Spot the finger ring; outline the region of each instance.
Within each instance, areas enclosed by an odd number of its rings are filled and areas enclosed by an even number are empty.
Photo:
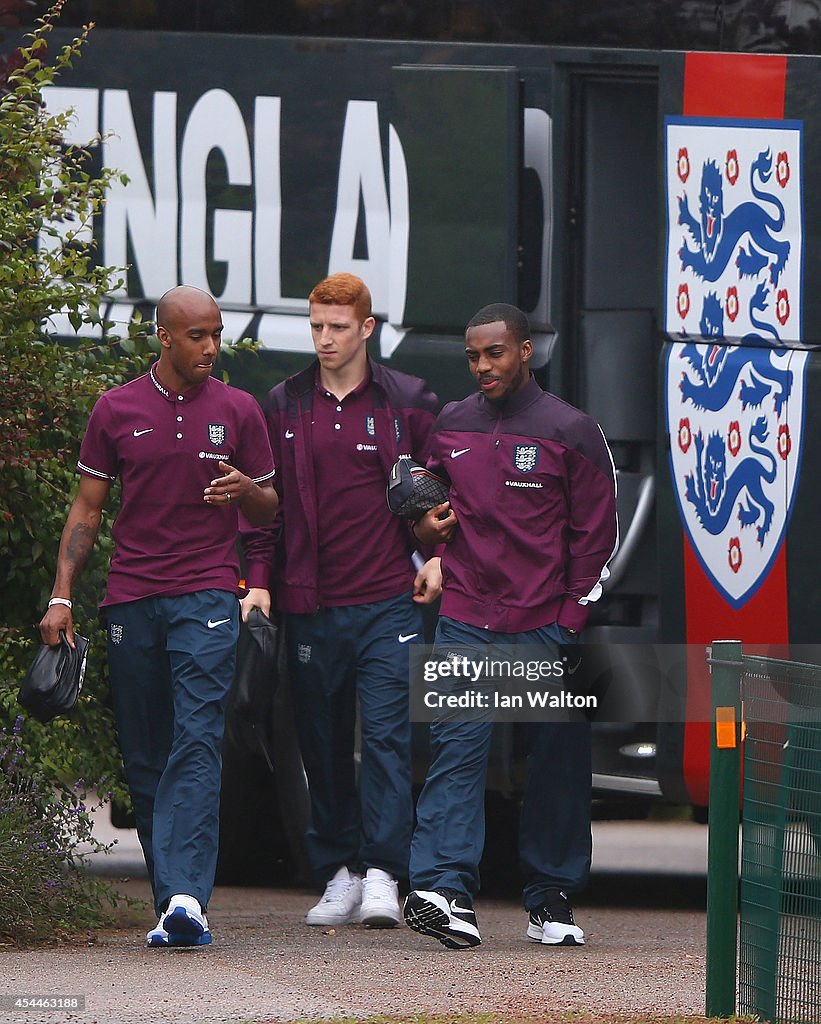
[[[231,493],[230,492],[226,492],[226,497],[228,502],[230,502],[232,499]]]

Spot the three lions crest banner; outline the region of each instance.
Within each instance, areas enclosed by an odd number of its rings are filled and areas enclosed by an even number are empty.
[[[666,408],[673,479],[682,521],[701,565],[716,588],[734,608],[742,605],[758,590],[782,544],[796,488],[803,430],[806,353],[793,347],[801,340],[803,228],[801,195],[802,141],[800,122],[669,117],[665,122],[667,223],[665,326],[671,341],[666,368]]]

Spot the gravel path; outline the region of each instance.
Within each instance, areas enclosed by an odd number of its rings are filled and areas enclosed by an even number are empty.
[[[92,944],[22,951],[0,948],[0,994],[85,995],[86,1012],[60,1014],[34,1010],[15,1012],[4,1006],[0,1021],[29,1024],[175,1024],[365,1018],[377,1014],[476,1013],[545,1017],[549,1013],[702,1015],[704,1006],[705,915],[702,909],[676,909],[678,884],[670,877],[670,906],[639,909],[613,904],[618,888],[601,875],[576,909],[589,943],[583,948],[548,948],[524,939],[525,915],[513,899],[481,899],[476,906],[484,944],[471,951],[448,951],[436,942],[402,928],[377,932],[352,925],[337,930],[308,928],[301,922],[315,895],[303,890],[217,889],[208,912],[216,941],[202,950],[146,950],[141,943],[143,932],[153,923],[149,910],[131,910],[122,915],[121,928],[95,934]],[[137,879],[120,886],[124,891],[146,898],[149,886]],[[609,881],[624,892],[617,875]]]

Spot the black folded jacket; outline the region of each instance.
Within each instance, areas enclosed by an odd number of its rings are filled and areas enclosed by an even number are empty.
[[[76,647],[71,647],[64,631],[60,631],[60,642],[53,646],[42,644],[22,684],[18,697],[18,702],[44,724],[57,716],[71,711],[75,705],[82,687],[86,665],[89,640],[75,632],[74,636]]]

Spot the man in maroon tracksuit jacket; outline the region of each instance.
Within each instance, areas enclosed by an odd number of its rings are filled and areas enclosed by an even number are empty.
[[[408,646],[423,641],[422,612],[414,598],[413,539],[405,523],[389,512],[384,495],[391,467],[401,455],[424,461],[438,401],[422,380],[369,361],[365,345],[375,326],[369,290],[358,277],[340,272],[321,281],[309,295],[311,333],[317,357],[309,367],[273,388],[264,404],[271,444],[278,460],[275,484],[280,500],[272,580],[284,621],[289,670],[293,684],[298,734],[309,785],[312,815],[305,841],[312,868],[325,893],[305,917],[308,925],[325,926],[359,923],[372,927],[392,927],[402,922],[397,881],[406,877],[413,819],[408,681]],[[244,606],[270,607],[268,576],[249,572],[250,591]],[[275,538],[259,530],[244,536],[246,554],[259,566],[259,545]],[[361,761],[357,778],[354,753],[357,700],[361,735]],[[435,572],[426,596],[438,596],[439,576]]]
[[[481,309],[466,327],[466,350],[470,369],[479,386],[479,393],[445,407],[434,425],[428,468],[451,483],[448,516],[438,519],[449,503],[435,507],[415,526],[416,536],[426,544],[445,543],[441,560],[443,591],[435,645],[539,644],[553,649],[576,640],[609,572],[607,565],[617,546],[614,467],[601,429],[591,417],[541,389],[528,370],[532,350],[527,317],[513,305],[496,304]],[[478,945],[481,940],[472,903],[479,889],[478,866],[484,843],[484,787],[493,722],[441,718],[431,726],[432,761],[419,803],[409,865],[412,890],[405,903],[405,919],[412,928],[453,948]],[[528,938],[550,945],[584,944],[567,896],[585,885],[590,865],[590,736],[587,722],[529,722],[531,744],[519,839]]]

